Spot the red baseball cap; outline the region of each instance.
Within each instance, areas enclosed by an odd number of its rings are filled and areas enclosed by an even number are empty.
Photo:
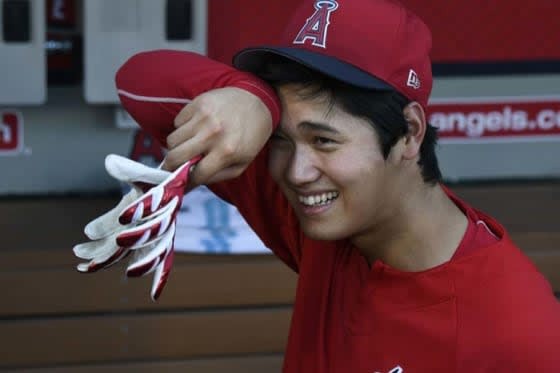
[[[340,81],[362,88],[385,90],[395,90],[426,107],[432,88],[432,78],[430,54],[431,46],[431,32],[422,20],[396,1],[392,0],[304,0],[292,17],[285,32],[274,45],[246,48],[237,53],[233,59],[233,65],[242,70],[256,72],[270,54],[283,56]]]

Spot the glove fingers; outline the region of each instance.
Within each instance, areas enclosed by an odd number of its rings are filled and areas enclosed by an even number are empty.
[[[166,284],[173,265],[174,257],[174,250],[173,244],[168,248],[168,253],[165,257],[164,261],[157,266],[154,275],[152,285],[151,293],[151,297],[153,301],[157,301],[163,290]]]
[[[76,266],[77,270],[81,272],[85,272],[89,273],[97,271],[100,269],[109,267],[125,257],[131,252],[128,248],[120,247],[115,247],[114,251],[110,252],[105,256],[95,258],[86,263],[81,263]]]
[[[132,202],[122,210],[118,220],[120,224],[126,224],[138,222],[140,220],[147,217],[156,211],[160,206],[168,203],[168,201],[165,197],[165,190],[163,185],[157,185],[136,200]]]
[[[132,202],[140,197],[141,193],[138,189],[132,188],[120,201],[117,206],[87,224],[84,230],[86,236],[92,240],[100,239],[114,233],[119,228],[118,217],[122,210]]]
[[[107,268],[113,265],[123,259],[130,254],[131,250],[125,248],[119,247],[117,251],[110,257],[100,262],[93,260],[88,263],[87,271],[83,270],[82,272],[89,272],[87,273],[95,272],[101,269]],[[80,268],[77,269],[80,270]]]
[[[127,276],[134,277],[142,276],[151,272],[163,260],[169,249],[172,245],[175,231],[175,225],[173,224],[157,243],[138,250],[131,262],[126,271]]]
[[[169,172],[149,167],[124,157],[112,154],[106,157],[105,164],[107,171],[114,177],[119,180],[133,185],[133,187],[121,200],[118,205],[106,213],[87,224],[84,231],[88,238],[93,240],[102,238],[114,232],[119,228],[118,221],[119,216],[126,207],[142,196],[142,188],[134,185],[136,183],[150,183],[151,186],[159,184],[169,176]]]
[[[147,183],[155,185],[159,184],[167,178],[170,174],[170,172],[157,168],[150,167],[125,157],[114,154],[109,154],[105,160],[105,167],[108,173],[115,178],[123,182],[134,183],[138,182],[143,183]]]
[[[107,255],[107,253],[116,250],[116,246],[114,242],[114,236],[110,236],[99,240],[91,241],[75,245],[73,249],[74,254],[79,258],[89,260],[93,259],[97,257],[103,257]]]
[[[148,274],[153,271],[158,264],[163,260],[164,253],[160,253],[160,255],[156,257],[152,257],[149,261],[145,259],[150,256],[150,252],[146,252],[142,250],[136,250],[133,259],[135,263],[126,268],[126,277],[140,277]]]
[[[130,206],[126,207],[119,218],[120,224],[128,224],[139,220],[148,216],[161,207],[167,205],[173,197],[177,197],[182,200],[188,181],[189,170],[202,158],[198,156],[184,164],[176,170],[163,182],[150,190],[142,197],[137,201],[133,202]]]
[[[174,213],[178,205],[178,197],[174,197],[169,204],[164,207],[153,219],[148,220],[144,223],[122,232],[117,236],[116,241],[119,246],[129,247],[132,248],[144,245],[160,236],[169,229],[168,228],[174,217]]]
[[[153,168],[117,155],[108,155],[105,161],[106,171],[117,180],[129,183],[133,188],[121,200],[118,205],[86,225],[84,232],[92,241],[76,245],[73,249],[75,256],[88,261],[77,265],[77,270],[81,272],[93,272],[114,264],[134,251],[134,257],[130,262],[126,270],[127,276],[133,277],[155,272],[150,295],[154,302],[158,299],[167,281],[173,264],[174,256],[175,218],[186,190],[190,170],[202,157],[198,156],[187,162],[172,173],[157,168]]]

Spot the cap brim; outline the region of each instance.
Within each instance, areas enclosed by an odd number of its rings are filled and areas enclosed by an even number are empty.
[[[368,89],[389,90],[394,90],[393,86],[352,65],[333,57],[309,51],[304,49],[287,47],[277,47],[261,46],[263,47],[247,48],[242,50],[235,55],[233,59],[233,65],[240,70],[258,73],[269,57],[274,55],[283,57],[301,64],[309,68],[320,72],[332,78],[349,84],[355,86]]]

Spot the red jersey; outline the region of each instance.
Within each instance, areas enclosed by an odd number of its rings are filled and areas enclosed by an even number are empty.
[[[430,372],[560,372],[560,304],[555,298],[547,281],[512,242],[504,228],[492,218],[471,208],[448,192],[451,198],[468,215],[470,227],[457,253],[449,262],[421,272],[401,272],[378,260],[369,266],[365,258],[347,241],[315,241],[304,235],[288,202],[268,173],[266,147],[239,178],[210,186],[215,193],[235,205],[264,243],[285,263],[299,274],[290,332],[285,354],[284,372],[318,373],[335,372],[369,373]],[[263,99],[278,122],[279,105],[270,88],[257,78],[201,56],[186,52],[155,51],[134,56],[117,73],[117,87],[124,107],[146,131],[165,144],[165,138],[173,129],[173,120],[185,103],[205,91],[226,86],[246,88]]]

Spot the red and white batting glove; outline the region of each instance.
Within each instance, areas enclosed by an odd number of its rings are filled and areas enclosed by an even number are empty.
[[[94,272],[102,268],[106,268],[134,252],[126,271],[126,275],[130,277],[143,276],[155,270],[150,297],[155,301],[160,295],[165,285],[173,264],[175,227],[175,220],[187,187],[190,169],[202,158],[197,157],[186,163],[172,173],[156,168],[152,168],[118,155],[108,155],[105,164],[108,173],[117,179],[130,185],[131,189],[121,200],[116,207],[86,225],[85,233],[92,241],[76,245],[73,250],[76,256],[90,262],[78,264],[77,269],[81,272]]]

